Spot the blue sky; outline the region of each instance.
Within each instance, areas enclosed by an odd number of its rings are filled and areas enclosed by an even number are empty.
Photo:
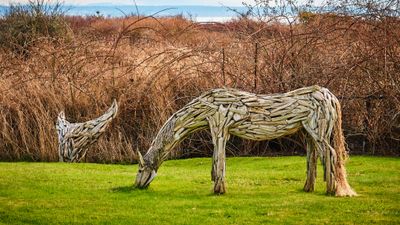
[[[242,2],[253,3],[253,0],[136,0],[137,5],[205,5],[218,6],[222,5],[229,6],[242,6]],[[100,3],[121,4],[134,4],[134,0],[64,0],[63,2],[66,4],[80,4],[78,5],[87,4]],[[0,4],[6,5],[11,2],[14,3],[26,3],[28,0],[0,0]]]

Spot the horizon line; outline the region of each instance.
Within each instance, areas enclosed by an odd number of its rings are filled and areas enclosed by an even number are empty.
[[[123,3],[119,4],[111,3],[112,4],[104,3],[99,3],[79,4],[74,4],[69,3],[67,4],[62,4],[60,5],[67,6],[136,6],[141,7],[139,6],[144,6],[149,7],[147,6],[154,7],[165,7],[172,6],[177,7],[175,6],[184,7],[189,7],[187,6],[194,7],[233,7],[238,8],[236,7],[245,8],[247,7],[242,5],[241,6],[235,5],[200,5],[196,4],[190,5],[192,4],[184,5],[172,5],[174,4],[168,5],[149,5],[131,4]],[[8,7],[11,5],[28,5],[28,3],[23,4],[21,3],[12,4],[8,3],[9,4],[0,3],[0,6],[4,6]],[[52,4],[47,4],[50,5],[54,5]]]

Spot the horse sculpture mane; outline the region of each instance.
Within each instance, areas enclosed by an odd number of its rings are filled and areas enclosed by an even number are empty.
[[[146,188],[154,178],[159,167],[174,147],[191,133],[204,129],[210,129],[214,148],[211,177],[214,184],[214,192],[220,194],[225,193],[225,146],[231,135],[257,141],[273,139],[295,133],[304,128],[307,138],[307,177],[304,190],[310,192],[314,190],[318,156],[320,157],[324,170],[324,179],[327,184],[327,193],[339,196],[351,196],[356,195],[347,182],[344,164],[346,156],[344,137],[341,126],[341,110],[339,101],[328,89],[317,86],[311,86],[281,94],[259,95],[238,90],[225,88],[212,90],[204,93],[189,103],[171,116],[158,133],[151,146],[143,158],[139,151],[139,169],[136,179],[136,186],[140,188]]]

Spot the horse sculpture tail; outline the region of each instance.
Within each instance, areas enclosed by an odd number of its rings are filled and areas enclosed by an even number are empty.
[[[343,134],[342,125],[342,113],[340,105],[338,101],[336,104],[336,108],[337,118],[334,125],[334,132],[333,141],[334,147],[336,151],[338,159],[338,161],[345,161],[348,157],[348,155],[345,146],[345,139]]]
[[[348,183],[346,176],[346,171],[344,165],[345,162],[348,157],[347,152],[345,146],[345,139],[343,134],[342,125],[342,113],[340,104],[337,98],[335,102],[335,106],[337,117],[335,123],[334,121],[333,143],[336,154],[336,158],[335,167],[336,174],[335,178],[336,184],[336,191],[335,196],[353,196],[358,195],[352,189]]]

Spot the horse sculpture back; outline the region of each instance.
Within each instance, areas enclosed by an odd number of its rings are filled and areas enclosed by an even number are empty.
[[[327,193],[339,196],[351,196],[356,195],[347,182],[344,164],[346,156],[343,133],[341,126],[341,110],[339,101],[328,89],[317,86],[310,86],[281,94],[259,95],[234,89],[217,89],[206,92],[172,115],[161,129],[144,157],[139,154],[139,169],[136,179],[136,186],[140,188],[147,187],[156,175],[158,168],[175,146],[190,134],[196,131],[209,128],[211,133],[214,146],[213,161],[211,176],[214,183],[214,192],[220,194],[225,193],[225,146],[231,135],[233,135],[252,140],[269,140],[292,134],[304,129],[307,137],[307,179],[303,190],[308,192],[313,191],[316,177],[317,159],[319,155],[324,169],[324,179],[327,184]]]

